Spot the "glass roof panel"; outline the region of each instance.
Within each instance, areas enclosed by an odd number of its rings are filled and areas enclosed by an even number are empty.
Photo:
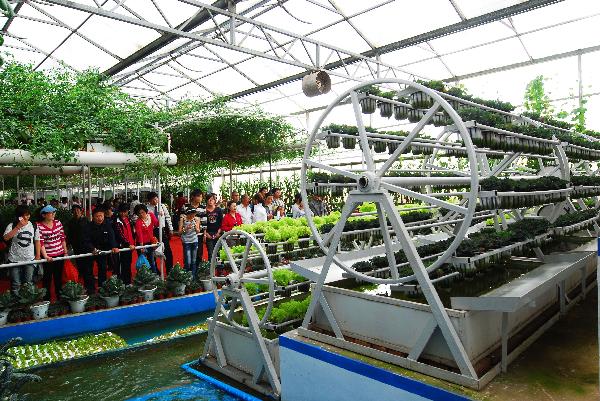
[[[63,60],[76,69],[81,71],[86,69],[95,68],[102,70],[115,63],[117,60],[78,36],[72,35],[65,43],[65,45],[58,48],[53,55],[60,60]],[[43,68],[49,68],[44,61]],[[77,49],[76,53],[72,52],[71,49]]]
[[[483,1],[479,0],[454,0],[459,8],[467,18],[471,18],[477,16],[494,11],[495,10],[508,7],[522,2],[522,0],[487,0]]]
[[[509,101],[515,105],[522,104],[527,84],[537,76],[542,75],[547,78],[544,82],[545,91],[551,99],[567,97],[576,93],[577,81],[577,64],[576,57],[544,63],[473,78],[461,81],[472,94],[485,98]]]
[[[97,42],[120,57],[124,58],[158,37],[159,35],[156,31],[130,24],[113,20],[98,16],[93,16],[78,30],[83,34]]]
[[[318,32],[311,34],[310,38],[342,48],[355,53],[363,52],[370,49],[370,47],[350,25],[344,22],[340,22],[330,27]]]
[[[502,65],[512,64],[518,62],[527,61],[527,56],[520,42],[516,39],[509,39],[504,41],[498,42],[487,46],[479,47],[457,53],[450,54],[442,57],[446,64],[454,74],[461,75]]]
[[[419,2],[402,1],[391,3],[351,19],[362,32],[373,42],[378,46],[384,45],[458,22],[460,19],[448,0],[428,0]],[[424,14],[425,9],[435,11]]]
[[[417,76],[425,77],[428,79],[438,79],[445,78],[451,76],[447,69],[438,58],[428,60],[424,61],[405,66],[402,68]]]
[[[561,53],[592,46],[600,45],[600,38],[596,35],[590,35],[590,32],[597,32],[600,21],[600,16],[580,21],[576,23],[568,24],[522,36],[522,38],[532,57],[537,58]]]
[[[440,53],[448,53],[479,45],[516,35],[513,31],[501,22],[493,22],[466,31],[458,32],[452,35],[446,36],[430,41],[431,45]]]
[[[10,34],[23,39],[40,49],[46,52],[52,51],[69,33],[67,29],[51,25],[37,23],[21,19],[15,19],[11,25],[9,30]]]
[[[598,13],[600,13],[600,1],[578,0],[567,0],[531,11],[523,14],[517,15],[512,18],[516,28],[520,32],[527,31],[554,24]]]

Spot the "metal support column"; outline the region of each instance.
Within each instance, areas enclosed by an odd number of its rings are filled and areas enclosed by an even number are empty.
[[[501,338],[502,344],[501,367],[501,372],[507,372],[508,356],[508,338],[509,334],[508,323],[508,312],[502,312],[502,322],[501,331],[502,329]]]
[[[37,177],[35,174],[33,177],[33,182],[34,200],[34,205],[37,201],[38,196],[37,193]]]
[[[88,195],[88,205],[87,203],[88,209],[88,215],[91,220],[92,214],[92,185],[91,170],[88,165],[87,167],[87,181],[88,189],[87,187]]]
[[[159,243],[163,243],[163,221],[160,217],[161,210],[162,206],[161,201],[161,194],[160,175],[160,171],[157,172],[156,181],[157,185],[158,203],[157,207],[159,224]],[[161,278],[164,282],[165,276],[163,268],[165,264],[164,247],[164,243],[163,245],[163,257],[159,258],[160,262],[159,267]]]

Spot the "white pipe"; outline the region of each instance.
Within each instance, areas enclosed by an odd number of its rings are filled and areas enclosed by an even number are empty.
[[[8,164],[12,165],[19,164],[50,165],[76,165],[74,166],[88,165],[92,167],[106,167],[123,166],[138,163],[144,160],[151,160],[157,163],[167,165],[175,165],[177,162],[177,155],[173,153],[154,153],[138,154],[131,153],[113,152],[89,152],[81,151],[73,152],[74,156],[72,160],[56,160],[48,156],[36,155],[32,155],[30,151],[10,149],[0,149],[0,164]]]

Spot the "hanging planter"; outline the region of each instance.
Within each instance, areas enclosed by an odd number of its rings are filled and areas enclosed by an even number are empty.
[[[373,114],[375,111],[377,107],[377,101],[374,99],[366,96],[366,95],[362,95],[365,96],[359,99],[360,106],[361,104],[362,113],[367,114]]]
[[[408,118],[408,116],[410,108],[406,106],[396,105],[394,105],[394,110],[393,108],[394,114],[394,118],[397,120],[403,120]]]
[[[385,152],[387,147],[387,143],[382,141],[374,141],[374,143],[373,148],[376,153],[381,153]]]
[[[326,141],[327,147],[331,149],[335,148],[339,148],[340,144],[340,137],[338,136],[333,136],[331,135],[331,131],[329,131],[328,135],[327,133]]]
[[[344,149],[355,149],[356,145],[356,138],[354,137],[343,137],[342,140],[342,144]]]
[[[434,102],[432,98],[428,95],[423,92],[419,91],[415,92],[410,95],[410,102],[412,107],[415,108],[426,109],[432,107]]]
[[[381,117],[388,118],[392,117],[393,111],[393,105],[390,103],[379,101],[378,104],[378,109],[379,107]]]
[[[433,115],[432,119],[433,125],[437,127],[446,125],[446,118],[443,113],[437,113]]]

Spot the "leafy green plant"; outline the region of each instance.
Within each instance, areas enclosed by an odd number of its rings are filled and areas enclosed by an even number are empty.
[[[176,264],[169,273],[167,277],[167,284],[171,284],[176,286],[185,284],[186,285],[190,283],[192,279],[192,273],[188,271],[183,269],[180,264]]]
[[[0,349],[0,370],[2,371],[2,375],[0,375],[0,400],[16,401],[22,398],[17,395],[22,386],[30,382],[41,382],[41,377],[34,374],[15,372],[15,368],[18,369],[22,368],[19,363],[21,359],[14,355],[13,351],[18,343],[22,341],[21,337],[11,338],[11,339],[2,345]]]
[[[598,209],[590,209],[586,210],[580,211],[564,214],[557,218],[553,225],[555,227],[564,227],[576,224],[586,220],[588,220],[598,216]]]
[[[272,228],[268,228],[270,229],[267,229],[264,236],[264,240],[269,243],[277,243],[281,241],[281,235],[279,231]]]
[[[86,292],[84,288],[80,283],[73,281],[69,281],[62,287],[61,294],[61,298],[67,301],[79,301],[85,296]]]
[[[149,290],[155,287],[160,278],[157,274],[153,273],[148,267],[144,266],[138,270],[136,275],[133,281],[133,285],[137,288],[141,290]]]
[[[28,282],[23,284],[22,284],[18,292],[18,302],[23,305],[28,306],[32,305],[38,302],[41,302],[46,294],[46,288],[39,288],[32,283]]]
[[[197,269],[197,277],[200,279],[208,279],[210,276],[210,262],[206,261],[201,261]]]
[[[277,285],[285,287],[294,282],[302,282],[307,281],[307,279],[295,272],[291,270],[285,269],[277,269],[273,271],[273,278]]]
[[[10,309],[14,306],[16,301],[17,301],[13,295],[10,291],[6,291],[0,294],[0,311],[6,311]]]
[[[125,290],[125,286],[122,280],[115,275],[112,275],[109,279],[105,281],[99,289],[99,294],[104,297],[112,297],[121,296]]]
[[[535,113],[541,116],[550,116],[553,112],[549,96],[545,93],[544,82],[544,75],[539,75],[529,82],[526,88],[524,98],[524,106],[527,111]]]

